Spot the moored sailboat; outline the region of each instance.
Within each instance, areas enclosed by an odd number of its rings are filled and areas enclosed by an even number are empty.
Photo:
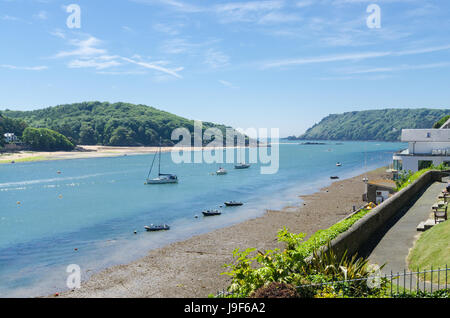
[[[178,178],[176,175],[172,174],[165,174],[161,173],[161,138],[160,140],[160,144],[158,153],[157,154],[156,153],[154,158],[145,184],[149,185],[158,184],[171,184],[178,183]],[[158,162],[158,177],[151,179],[150,178],[151,173],[157,156],[159,157]]]

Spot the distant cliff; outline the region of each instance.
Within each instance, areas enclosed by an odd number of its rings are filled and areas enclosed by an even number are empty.
[[[431,128],[440,120],[445,116],[450,114],[450,109],[423,109],[391,109],[360,111],[349,112],[341,114],[333,114],[326,117],[309,129],[301,136],[294,136],[287,138],[293,140],[365,140],[388,141],[400,141],[401,129],[410,129]]]

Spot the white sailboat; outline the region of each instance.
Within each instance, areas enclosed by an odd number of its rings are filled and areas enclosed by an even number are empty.
[[[161,138],[160,141],[159,151],[155,156],[152,163],[149,173],[147,177],[147,180],[145,184],[149,185],[160,184],[171,184],[178,183],[178,178],[176,175],[172,174],[162,174],[161,171]],[[150,175],[151,173],[157,156],[159,157],[158,164],[158,177],[151,179],[150,180]]]

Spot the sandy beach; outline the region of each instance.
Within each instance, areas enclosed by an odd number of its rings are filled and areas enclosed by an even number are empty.
[[[25,161],[35,161],[56,160],[79,159],[88,158],[111,157],[127,155],[133,155],[154,153],[158,151],[159,147],[120,147],[98,146],[78,146],[76,151],[58,151],[54,152],[34,151],[22,151],[11,153],[0,154],[0,163],[9,163],[12,161],[18,162]],[[162,147],[162,152],[182,150],[182,147]]]
[[[80,159],[107,157],[114,157],[128,155],[138,155],[149,154],[158,152],[159,147],[123,147],[101,146],[78,146],[76,150],[72,151],[58,151],[54,152],[36,151],[23,151],[8,153],[0,153],[0,164],[7,164],[13,162],[25,162],[36,161],[57,160]],[[182,151],[180,150],[195,151],[213,149],[223,149],[223,147],[191,147],[187,148],[179,147],[162,147],[161,152]],[[233,149],[239,147],[228,147]]]
[[[320,229],[325,229],[344,218],[352,212],[354,206],[359,207],[364,204],[362,200],[362,195],[364,191],[363,174],[349,179],[339,180],[311,195],[301,196],[303,200],[302,206],[289,206],[280,211],[267,211],[263,216],[228,227],[193,237],[187,240],[174,243],[159,249],[150,251],[147,256],[128,264],[111,267],[93,275],[88,281],[84,282],[79,290],[63,292],[59,297],[89,297],[93,298],[114,297],[126,297],[177,298],[190,297],[203,298],[227,287],[230,280],[226,275],[219,275],[225,271],[222,265],[233,261],[232,254],[233,250],[237,248],[245,249],[250,247],[254,247],[261,251],[278,247],[283,248],[276,240],[277,232],[285,226],[291,231],[297,233],[302,232],[310,235]],[[380,168],[368,173],[369,179],[378,179],[387,178],[386,168]]]

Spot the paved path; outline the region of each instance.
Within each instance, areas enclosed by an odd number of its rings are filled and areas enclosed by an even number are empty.
[[[386,263],[385,267],[382,271],[386,274],[394,273],[401,272],[408,269],[406,260],[410,250],[413,246],[417,235],[420,233],[416,229],[419,223],[428,219],[431,213],[431,207],[437,200],[439,194],[447,183],[436,182],[428,187],[423,194],[408,210],[385,234],[369,256],[370,263],[382,265]]]

